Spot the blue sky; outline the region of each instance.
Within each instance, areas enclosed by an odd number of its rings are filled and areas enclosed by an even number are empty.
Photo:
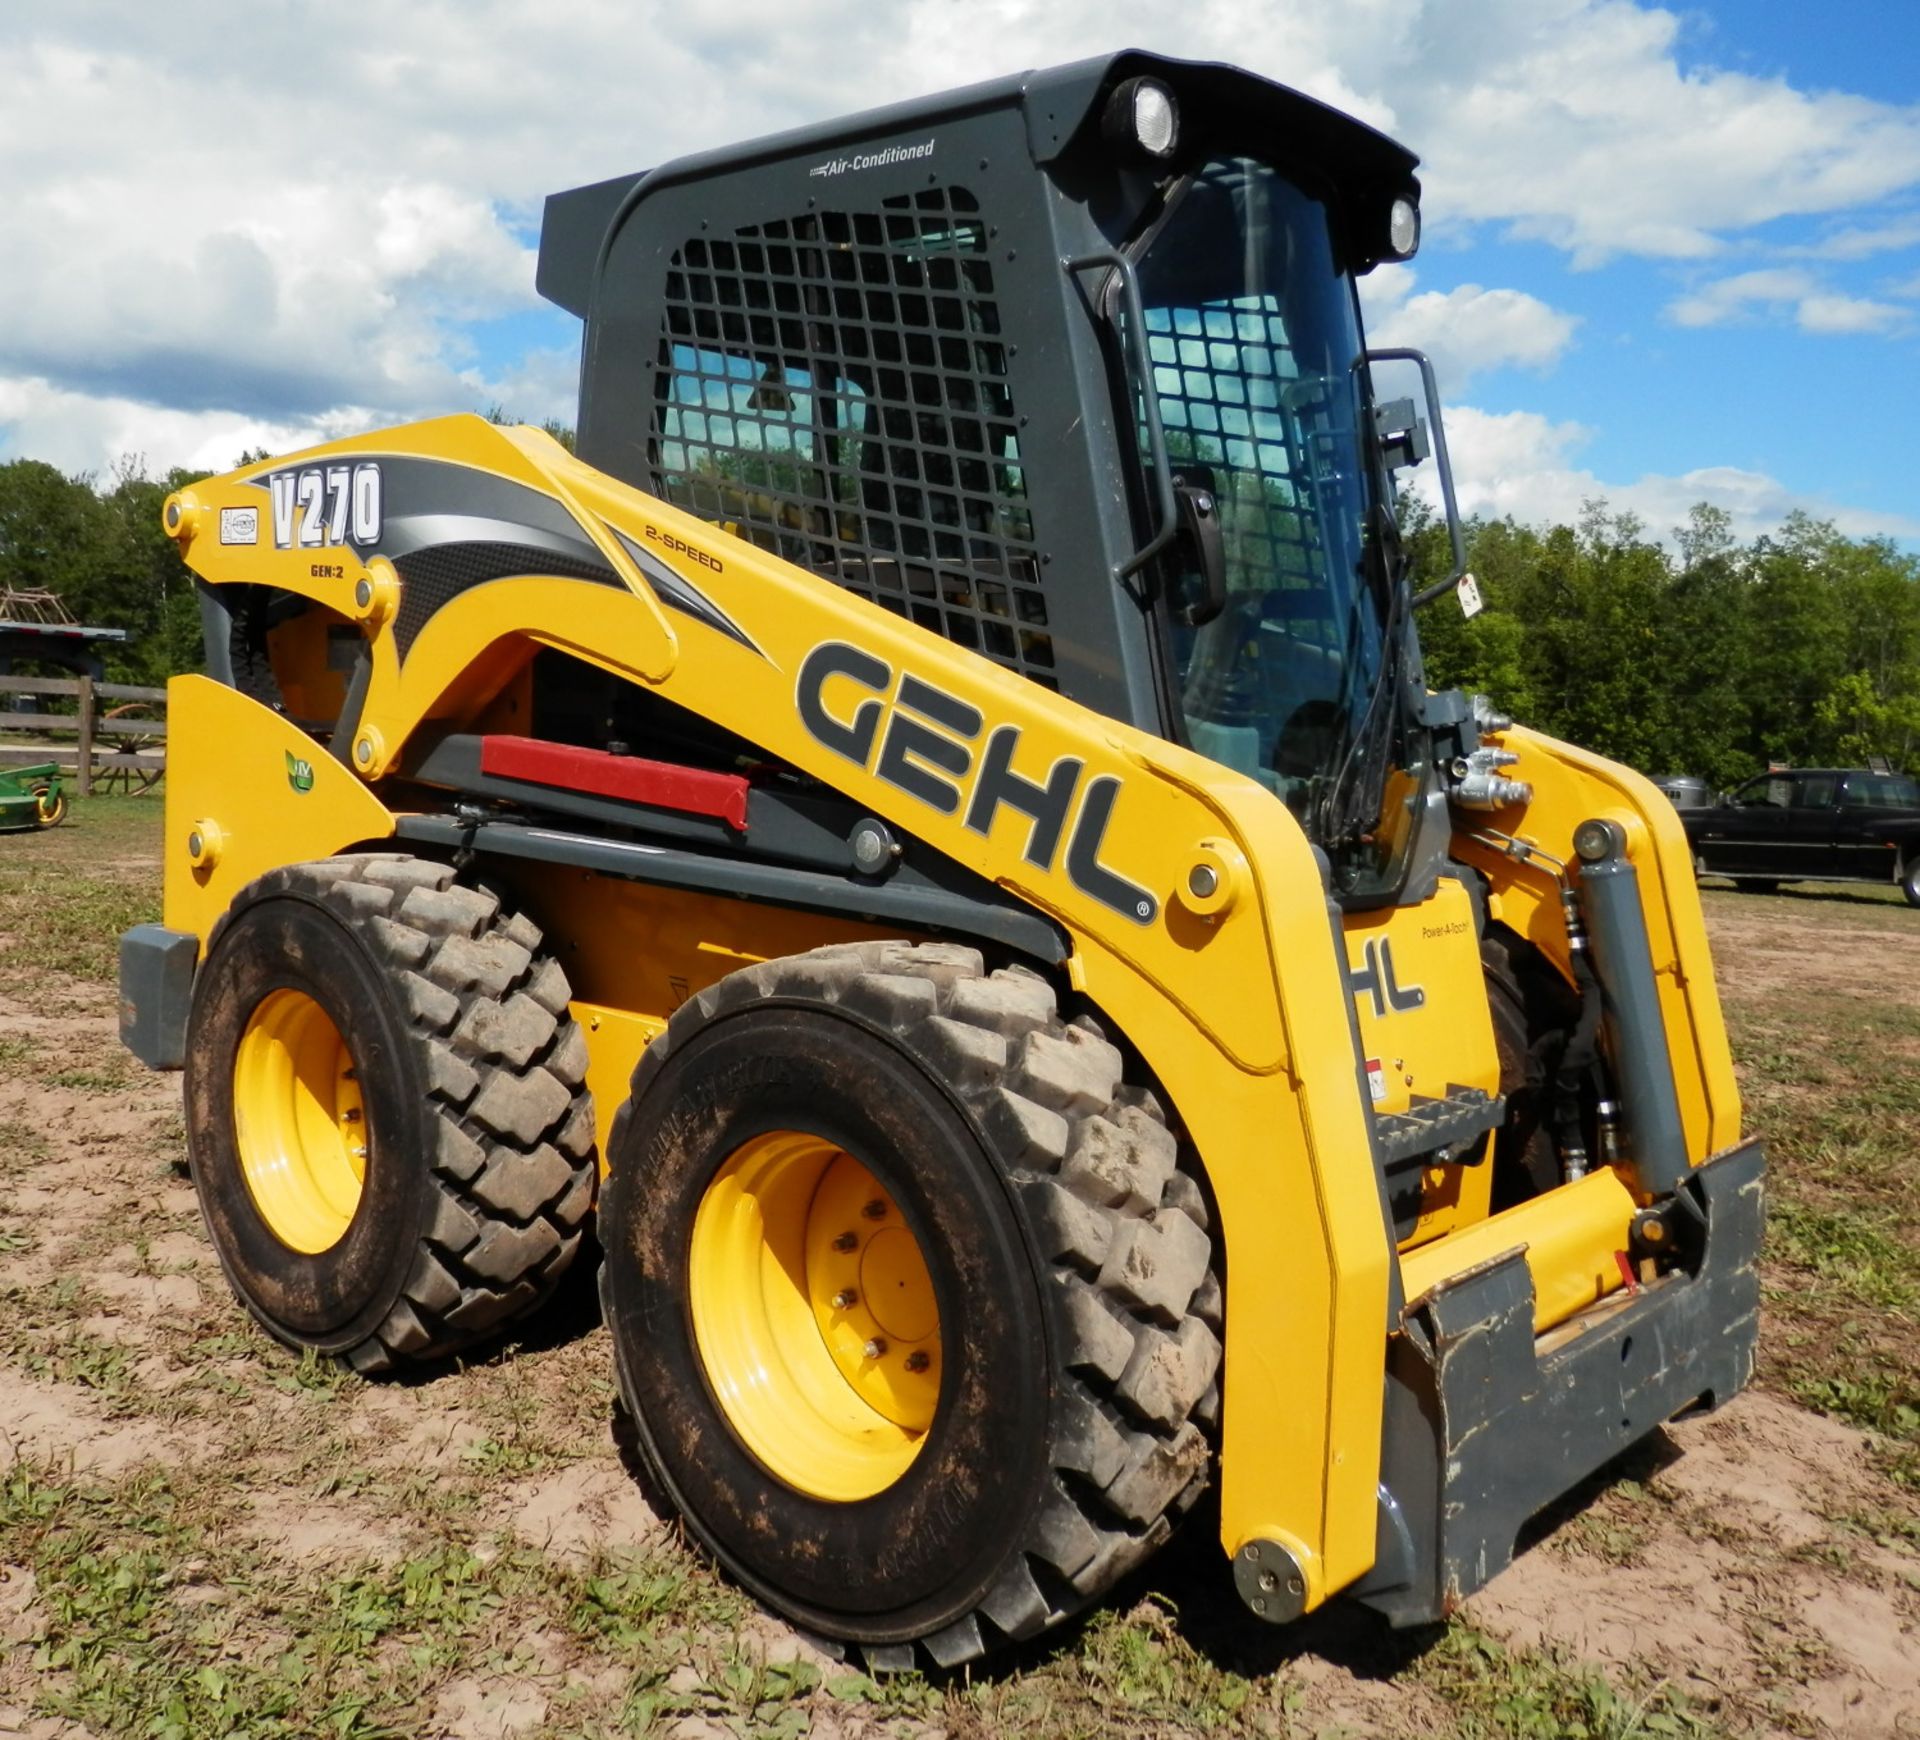
[[[1188,0],[1174,32],[1156,0],[710,0],[695,14],[661,0],[440,0],[141,5],[132,0],[17,0],[0,15],[0,187],[9,199],[10,260],[0,275],[0,459],[25,454],[103,476],[122,456],[219,468],[249,445],[284,450],[338,433],[496,402],[529,419],[570,416],[579,329],[531,290],[539,199],[548,191],[874,103],[1128,44],[1233,60],[1350,109],[1401,138],[1424,158],[1426,245],[1411,269],[1378,272],[1363,290],[1375,342],[1417,344],[1436,355],[1466,505],[1530,520],[1566,520],[1599,494],[1665,533],[1697,498],[1717,502],[1750,534],[1800,508],[1920,549],[1920,500],[1904,427],[1920,389],[1920,2],[1863,0],[1839,9],[1757,0],[1673,9],[1603,0]]]
[[[1437,289],[1467,279],[1519,288],[1581,318],[1579,333],[1548,377],[1505,368],[1476,380],[1475,401],[1495,411],[1538,410],[1591,429],[1580,458],[1603,478],[1626,481],[1643,473],[1681,474],[1709,463],[1769,474],[1806,494],[1920,521],[1920,491],[1913,462],[1887,425],[1920,384],[1920,183],[1887,198],[1815,215],[1784,216],[1729,238],[1726,252],[1704,261],[1653,261],[1629,254],[1582,270],[1549,245],[1506,240],[1493,225],[1427,254],[1422,277]],[[1726,68],[1810,91],[1833,91],[1912,109],[1920,93],[1920,7],[1911,0],[1854,0],[1840,13],[1797,0],[1723,1],[1680,11],[1677,60],[1684,70]],[[1691,289],[1759,270],[1808,271],[1815,291],[1906,306],[1904,318],[1877,332],[1808,333],[1795,324],[1793,299],[1747,302],[1721,325],[1683,326],[1669,312]],[[1905,244],[1849,259],[1807,261],[1801,253],[1845,234],[1883,229],[1905,235]]]

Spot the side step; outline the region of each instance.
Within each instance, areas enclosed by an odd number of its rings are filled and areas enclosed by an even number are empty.
[[[1451,1086],[1445,1097],[1415,1096],[1405,1113],[1374,1113],[1374,1129],[1383,1164],[1392,1168],[1414,1157],[1467,1144],[1498,1127],[1504,1117],[1505,1099],[1478,1088]]]

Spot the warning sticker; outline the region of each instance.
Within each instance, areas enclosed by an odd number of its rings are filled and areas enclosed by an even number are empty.
[[[1375,1058],[1368,1058],[1365,1065],[1370,1099],[1373,1104],[1383,1103],[1387,1096],[1387,1089],[1384,1070],[1381,1061]]]
[[[259,530],[259,516],[257,507],[223,507],[220,511],[219,536],[221,545],[250,545],[258,542]]]

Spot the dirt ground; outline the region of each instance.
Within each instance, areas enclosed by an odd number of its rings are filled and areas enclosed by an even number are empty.
[[[439,1734],[477,1740],[554,1735],[1268,1733],[1310,1735],[1920,1734],[1920,1507],[1913,1389],[1870,1390],[1913,1318],[1913,1223],[1889,1171],[1888,1208],[1861,1208],[1887,1246],[1873,1261],[1823,1258],[1820,1227],[1846,1213],[1848,1097],[1879,1068],[1920,1072],[1920,914],[1863,898],[1710,896],[1710,919],[1754,1124],[1782,1117],[1796,1229],[1769,1280],[1764,1384],[1716,1416],[1671,1426],[1541,1520],[1532,1545],[1447,1628],[1396,1636],[1348,1610],[1278,1633],[1241,1617],[1219,1557],[1195,1531],[1092,1618],[1012,1663],[950,1682],[871,1679],[762,1615],[685,1551],[630,1477],[617,1444],[605,1336],[584,1277],[512,1350],[407,1382],[368,1383],[272,1346],[234,1305],[204,1239],[183,1164],[177,1078],[148,1076],[119,1051],[109,947],[83,948],[153,904],[153,811],[85,805],[66,839],[0,837],[0,1521],[0,1737]],[[1911,1098],[1859,1121],[1865,1133],[1911,1157],[1920,1126]],[[58,887],[85,906],[42,933],[40,912]],[[1857,1075],[1835,1061],[1863,1022],[1871,1039]],[[1842,1049],[1809,1057],[1790,1040],[1809,1024]]]

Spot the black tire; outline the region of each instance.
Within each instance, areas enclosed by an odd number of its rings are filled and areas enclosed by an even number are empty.
[[[1123,1081],[1123,1057],[1087,1018],[1063,1024],[1047,981],[1018,967],[989,972],[970,947],[884,942],[837,946],[739,971],[683,1007],[645,1054],[615,1126],[602,1227],[602,1290],[622,1391],[645,1467],[715,1557],[762,1600],[818,1634],[860,1645],[876,1670],[912,1666],[918,1644],[942,1667],[970,1660],[1004,1639],[1028,1639],[1097,1598],[1159,1546],[1209,1481],[1223,1299],[1204,1198],[1152,1093]],[[890,1486],[855,1502],[828,1502],[780,1481],[751,1454],[716,1401],[695,1339],[687,1285],[694,1218],[710,1181],[741,1144],[770,1129],[809,1131],[865,1166],[895,1201],[925,1254],[938,1303],[943,1361],[938,1405],[915,1460]]]
[[[575,1256],[597,1187],[585,1043],[568,1012],[568,982],[527,917],[505,913],[495,895],[458,885],[449,867],[399,855],[354,855],[289,866],[249,884],[218,923],[194,988],[184,1084],[189,1160],[206,1227],[235,1293],[267,1329],[288,1345],[340,1357],[364,1373],[436,1359],[461,1350],[542,1304]],[[303,1253],[276,1236],[248,1183],[235,1124],[236,1068],[242,1037],[267,998],[283,989],[311,999],[333,1024],[355,1071],[368,1133],[361,1192],[344,1231],[329,1248]]]
[[[1908,904],[1920,908],[1920,851],[1916,851],[1906,860],[1900,883],[1901,890]]]
[[[68,802],[64,792],[54,792],[50,786],[40,785],[32,789],[36,803],[34,826],[44,829],[58,826],[64,821],[68,813]]]
[[[1561,1182],[1561,1164],[1553,1132],[1555,1075],[1579,1013],[1578,999],[1537,948],[1503,925],[1490,924],[1480,946],[1500,1067],[1500,1091],[1506,1102],[1504,1121],[1496,1136],[1492,1206],[1495,1212],[1544,1194]]]

